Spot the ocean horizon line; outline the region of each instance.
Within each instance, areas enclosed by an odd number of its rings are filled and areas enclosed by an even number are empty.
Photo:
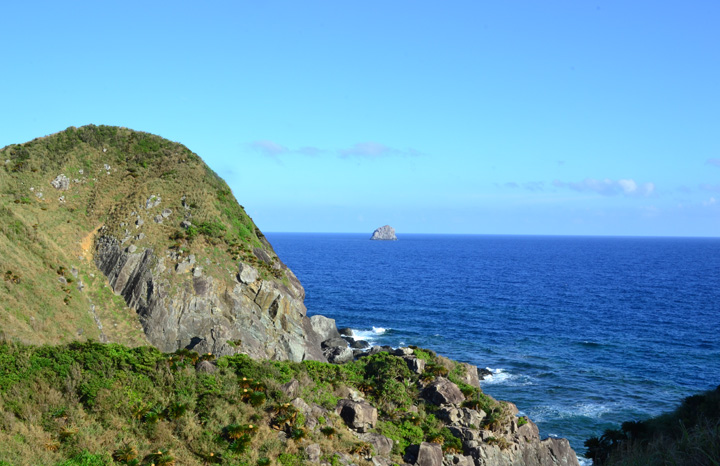
[[[540,237],[545,238],[600,238],[655,239],[703,239],[716,240],[720,239],[720,235],[716,236],[688,236],[666,235],[617,235],[609,234],[605,235],[601,234],[541,234],[531,233],[527,234],[519,233],[436,233],[414,232],[402,232],[397,234],[398,238],[405,236],[442,236],[485,237],[513,237],[536,238]],[[362,235],[370,237],[373,232],[338,232],[316,231],[265,231],[264,235],[285,234],[322,235]]]

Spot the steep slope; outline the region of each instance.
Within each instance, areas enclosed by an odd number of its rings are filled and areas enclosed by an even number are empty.
[[[89,125],[0,149],[0,270],[4,277],[0,284],[0,330],[6,338],[35,343],[52,343],[89,338],[132,345],[152,344],[165,352],[183,348],[218,354],[246,353],[254,357],[296,360],[308,359],[323,360],[318,338],[305,314],[304,290],[294,275],[281,261],[226,185],[198,156],[183,146],[153,135],[123,128]]]

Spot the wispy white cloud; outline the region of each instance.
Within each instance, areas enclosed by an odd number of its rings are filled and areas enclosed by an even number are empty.
[[[706,164],[713,165],[720,167],[720,158],[710,158],[712,159],[707,159]]]
[[[257,140],[249,144],[250,147],[257,152],[269,157],[274,157],[291,152],[288,148],[277,143],[269,140]]]
[[[587,178],[579,182],[565,182],[558,180],[553,181],[553,186],[561,188],[568,188],[580,192],[594,192],[606,196],[624,195],[627,196],[649,196],[653,194],[655,190],[655,184],[650,182],[639,184],[634,179],[623,179],[617,180],[605,179],[601,180],[592,178]]]
[[[417,156],[421,153],[413,149],[409,149],[403,150],[390,147],[380,143],[369,141],[371,142],[363,142],[355,144],[349,148],[337,150],[340,157],[344,158],[351,157],[359,157],[372,158],[392,156]]]
[[[710,206],[714,205],[718,202],[717,201],[715,197],[710,197],[710,199],[708,201],[704,201],[702,204],[707,207]]]
[[[513,182],[508,182],[503,185],[504,187],[514,189],[518,189],[520,188],[531,191],[543,191],[545,187],[544,182],[540,181],[532,181],[528,182],[521,183]]]
[[[282,155],[293,154],[308,156],[317,156],[325,154],[333,154],[341,158],[360,157],[360,158],[401,157],[418,156],[423,154],[414,149],[398,149],[376,142],[365,142],[357,143],[348,148],[333,150],[324,149],[312,146],[305,146],[298,149],[292,149],[271,140],[258,140],[250,143],[249,146],[252,150],[268,157],[277,157]]]

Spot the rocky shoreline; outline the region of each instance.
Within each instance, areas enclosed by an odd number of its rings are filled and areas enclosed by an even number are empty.
[[[419,376],[418,384],[421,398],[432,407],[437,417],[453,435],[461,441],[461,448],[457,451],[449,453],[443,451],[439,443],[423,442],[408,447],[403,458],[407,465],[426,466],[490,466],[494,465],[545,466],[553,465],[576,466],[579,462],[567,439],[549,438],[542,440],[536,425],[526,417],[517,417],[518,409],[514,404],[507,402],[497,402],[501,407],[503,422],[483,423],[490,416],[496,416],[496,412],[489,413],[469,403],[458,385],[445,377],[436,377],[427,382],[422,377],[426,370],[427,361],[417,356],[416,351],[428,351],[413,347],[370,346],[365,340],[354,340],[351,328],[336,329],[335,320],[319,315],[309,317],[314,330],[322,340],[323,353],[330,363],[341,364],[381,353],[385,353],[402,359],[410,370]],[[393,441],[383,435],[371,432],[377,423],[378,411],[357,392],[352,391],[349,398],[340,400],[335,411],[359,439],[366,441],[372,445],[376,454],[365,457],[376,466],[389,466],[394,463],[390,457]],[[481,391],[480,382],[491,372],[466,363],[459,363],[437,356],[446,368],[458,363],[463,369],[462,383]],[[312,417],[312,409],[305,409],[305,415]],[[292,402],[304,407],[304,403],[300,400]]]

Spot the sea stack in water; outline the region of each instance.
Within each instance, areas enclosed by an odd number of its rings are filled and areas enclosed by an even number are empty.
[[[373,233],[371,240],[390,240],[395,241],[397,239],[394,228],[388,225],[386,225],[376,229]]]

